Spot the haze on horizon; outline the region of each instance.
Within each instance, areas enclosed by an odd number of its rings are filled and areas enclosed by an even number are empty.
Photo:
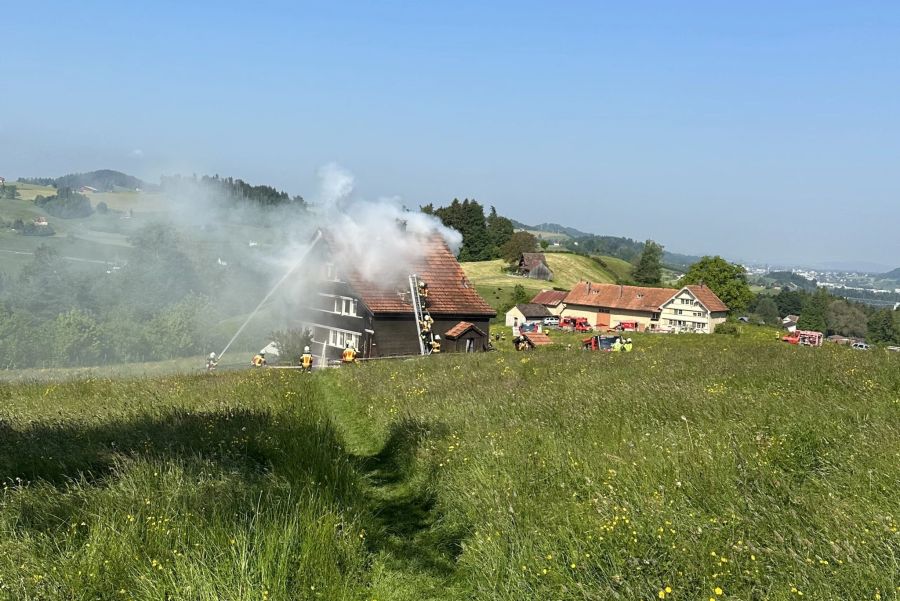
[[[900,4],[884,2],[693,3],[567,3],[510,2],[437,4],[393,2],[217,4],[22,3],[4,7],[5,37],[0,64],[0,175],[11,178],[114,168],[155,182],[161,173],[223,174],[309,196],[316,189],[316,169],[332,160],[353,171],[362,198],[400,197],[407,206],[471,197],[527,224],[552,221],[595,233],[657,239],[673,251],[781,263],[870,262],[900,267]]]

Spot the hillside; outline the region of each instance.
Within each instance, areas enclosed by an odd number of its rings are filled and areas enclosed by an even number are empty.
[[[125,380],[95,378],[81,381],[0,385],[0,479],[0,583],[15,587],[10,599],[159,599],[187,590],[191,599],[314,599],[401,601],[487,599],[800,599],[891,599],[898,583],[900,499],[896,492],[900,438],[895,396],[900,384],[896,355],[831,347],[813,350],[775,343],[768,332],[758,336],[635,336],[636,351],[628,354],[569,352],[562,345],[523,355],[505,349],[490,355],[445,355],[414,360],[375,362],[308,375],[280,370]]]
[[[885,273],[880,276],[883,279],[895,281],[900,283],[900,267],[899,267],[891,271]]]
[[[61,188],[65,187],[77,189],[83,186],[89,186],[101,192],[111,192],[125,190],[133,190],[146,188],[148,184],[135,177],[115,170],[103,169],[84,173],[70,174],[55,178],[40,177],[36,178],[22,178],[22,182],[31,184]]]
[[[513,290],[516,285],[522,285],[530,299],[542,289],[555,288],[569,289],[582,278],[597,282],[614,283],[617,277],[612,270],[603,268],[595,261],[587,257],[566,253],[546,253],[550,269],[554,272],[555,278],[550,282],[525,278],[505,273],[506,263],[501,260],[462,263],[463,270],[479,292],[496,310],[512,304]]]

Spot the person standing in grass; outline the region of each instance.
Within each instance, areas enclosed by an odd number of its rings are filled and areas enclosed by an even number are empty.
[[[357,353],[350,343],[347,343],[346,347],[342,354],[342,358],[341,360],[342,364],[352,364],[356,362],[356,357]]]
[[[623,348],[624,352],[631,352],[632,350],[632,340],[631,338],[627,338],[624,343]]]
[[[311,372],[313,364],[313,357],[310,351],[310,347],[305,345],[304,351],[300,359],[300,363],[302,370],[308,373]]]

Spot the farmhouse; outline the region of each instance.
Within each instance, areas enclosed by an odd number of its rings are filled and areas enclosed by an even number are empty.
[[[565,307],[564,301],[569,291],[561,290],[543,290],[531,300],[531,303],[542,305],[553,315],[559,316]]]
[[[613,328],[622,324],[635,323],[638,330],[712,333],[717,324],[725,320],[728,309],[709,288],[702,286],[686,286],[680,289],[655,288],[581,282],[564,298],[565,307],[561,313],[562,317],[585,317],[592,326],[601,329]]]
[[[549,317],[553,314],[547,308],[542,305],[534,303],[523,303],[515,306],[506,313],[505,320],[505,325],[508,326],[520,325],[528,323],[542,323],[545,317]]]
[[[361,358],[419,354],[419,325],[415,316],[408,274],[399,275],[391,281],[375,281],[352,265],[343,272],[336,266],[334,238],[326,234],[315,250],[312,263],[321,267],[315,275],[315,293],[310,295],[302,308],[301,326],[309,328],[313,334],[313,353],[327,359],[337,359],[348,343],[357,349]],[[436,234],[419,240],[422,253],[409,268],[428,287],[427,310],[433,319],[432,332],[442,338],[442,352],[475,352],[489,349],[489,321],[497,314],[480,296],[466,277],[455,257],[441,237]]]
[[[728,308],[714,292],[704,285],[687,285],[679,290],[668,300],[661,307],[660,323],[662,328],[678,332],[712,333],[717,325],[724,322],[727,317]]]
[[[522,253],[519,259],[518,270],[518,274],[534,279],[553,280],[553,274],[548,266],[546,258],[543,253]]]

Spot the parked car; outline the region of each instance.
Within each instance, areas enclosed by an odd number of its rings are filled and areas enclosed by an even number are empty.
[[[560,320],[558,316],[551,316],[549,317],[545,317],[543,320],[544,325],[549,326],[559,326]]]
[[[853,348],[859,350],[868,350],[871,348],[870,347],[867,343],[863,342],[855,342],[850,346]]]

